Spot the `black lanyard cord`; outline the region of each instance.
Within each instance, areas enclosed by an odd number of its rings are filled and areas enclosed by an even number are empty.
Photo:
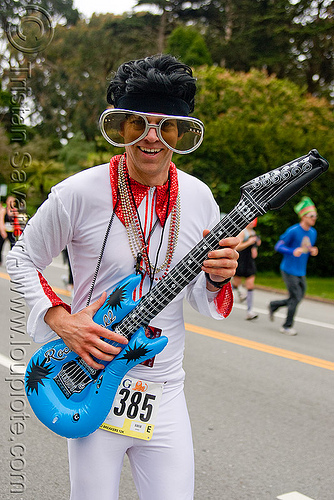
[[[119,196],[117,192],[117,198],[116,203],[109,221],[107,228],[102,245],[98,259],[91,286],[88,295],[86,306],[87,307],[89,306],[97,278],[101,263],[105,248],[107,241],[113,222],[115,216],[115,212],[118,204],[119,202]]]

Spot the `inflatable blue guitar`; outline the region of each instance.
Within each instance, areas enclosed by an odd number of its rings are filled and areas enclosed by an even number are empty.
[[[130,341],[110,363],[102,362],[106,368],[99,370],[93,369],[81,358],[67,347],[61,339],[49,342],[38,350],[31,359],[26,370],[25,383],[27,396],[34,413],[49,429],[62,436],[72,438],[83,437],[95,431],[104,421],[109,412],[120,382],[126,373],[134,366],[160,353],[167,344],[167,338],[163,336],[155,339],[150,339],[145,335],[145,331],[151,320],[173,300],[183,288],[193,280],[201,271],[201,266],[209,251],[219,247],[218,242],[225,237],[238,235],[255,217],[265,214],[268,210],[281,208],[289,199],[328,168],[329,164],[315,149],[310,153],[258,177],[241,186],[241,198],[233,210],[222,219],[207,236],[200,241],[156,286],[139,301],[133,303],[132,292],[140,282],[140,276],[132,275],[117,284],[93,318],[95,322],[126,337]]]

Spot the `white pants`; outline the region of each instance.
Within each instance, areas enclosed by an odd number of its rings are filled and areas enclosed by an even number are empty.
[[[119,493],[119,481],[125,453],[128,455],[134,480],[140,500],[192,500],[194,489],[194,464],[192,439],[190,423],[183,390],[179,389],[163,394],[153,435],[150,441],[143,440],[120,435],[99,429],[87,437],[68,440],[71,488],[71,500],[117,500]]]

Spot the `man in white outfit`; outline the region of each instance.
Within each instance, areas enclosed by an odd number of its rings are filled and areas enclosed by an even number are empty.
[[[98,369],[103,367],[98,360],[110,362],[121,348],[105,343],[100,337],[126,343],[122,336],[95,323],[92,318],[105,301],[105,291],[135,271],[141,277],[134,299],[140,299],[178,263],[219,220],[219,209],[208,187],[197,179],[177,169],[171,161],[173,152],[188,153],[199,147],[203,137],[203,127],[200,121],[187,116],[193,111],[196,85],[190,68],[169,55],[160,55],[125,63],[118,69],[109,86],[107,100],[112,107],[103,113],[100,122],[103,135],[111,144],[125,148],[125,154],[114,156],[109,163],[86,170],[67,179],[53,188],[48,199],[35,214],[8,258],[8,270],[13,280],[20,283],[31,311],[28,320],[28,331],[36,342],[44,342],[58,336],[91,367]],[[151,322],[150,327],[168,337],[168,345],[150,364],[139,364],[127,373],[127,380],[139,387],[154,387],[160,405],[154,407],[155,420],[151,439],[142,439],[126,431],[121,435],[115,431],[115,415],[129,403],[116,398],[105,424],[87,437],[68,440],[72,500],[117,500],[120,475],[125,453],[129,458],[135,483],[140,500],[192,500],[194,488],[194,468],[191,429],[183,390],[184,376],[182,365],[185,333],[182,306],[184,297],[202,314],[219,319],[227,316],[232,308],[231,278],[235,273],[238,255],[236,249],[240,239],[231,237],[220,241],[220,250],[211,251],[202,265],[202,272]],[[74,280],[73,302],[70,310],[47,284],[41,272],[67,246]]]

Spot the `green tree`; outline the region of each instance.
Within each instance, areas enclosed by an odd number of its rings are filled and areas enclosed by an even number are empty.
[[[276,74],[280,71],[283,58],[286,64],[290,49],[289,36],[289,30],[293,17],[289,0],[199,0],[189,2],[191,6],[183,12],[183,20],[192,21],[199,27],[206,26],[205,38],[213,59],[216,64],[240,71],[248,71],[251,67],[266,68],[269,73],[275,72]]]
[[[180,26],[174,30],[168,38],[167,45],[167,52],[181,59],[186,64],[193,66],[199,66],[205,64],[212,65],[212,60],[210,54],[203,37],[195,28]]]
[[[88,142],[85,138],[82,132],[77,132],[69,141],[59,152],[58,160],[64,164],[65,170],[68,173],[72,173],[77,172],[81,170],[86,167],[87,163],[87,159],[90,154],[96,152],[96,143],[93,141]],[[93,167],[93,164],[89,165]]]
[[[56,147],[51,137],[42,137],[36,134],[23,145],[17,143],[9,146],[9,154],[7,182],[9,186],[9,192],[12,192],[14,196],[22,200],[27,206],[27,213],[32,216],[37,208],[46,198],[49,193],[52,186],[68,176],[63,163],[59,162],[58,157],[59,152]]]
[[[333,21],[334,5],[333,0],[259,0],[193,0],[188,3],[192,6],[180,12],[183,21],[191,21],[201,28],[205,26],[205,38],[214,63],[234,70],[248,72],[251,68],[266,69],[269,74],[274,74],[281,78],[288,78],[302,85],[307,85],[308,91],[314,95],[327,97],[332,95],[334,82],[334,25]]]
[[[0,82],[0,120],[3,127],[4,127],[8,134],[9,134],[11,125],[10,122],[10,117],[9,112],[11,101],[11,94],[8,90],[4,90],[3,87],[3,83],[1,79]]]
[[[52,186],[64,179],[68,176],[65,171],[63,164],[51,160],[47,161],[41,160],[34,160],[34,158],[25,171],[27,176],[26,182],[22,189],[22,190],[26,190],[26,195],[28,211],[29,215],[33,215],[36,210],[47,197],[50,191]],[[19,190],[18,185],[15,189]]]
[[[16,2],[11,0],[2,0],[1,3],[0,20],[0,24],[3,29],[6,29],[8,21],[17,22],[22,13],[23,10],[31,5],[43,8],[52,17],[54,22],[58,22],[61,21],[69,25],[75,24],[79,18],[79,14],[78,10],[73,8],[73,0],[34,0],[33,2],[28,0],[20,0],[20,2]]]
[[[11,169],[10,164],[11,148],[9,143],[9,139],[3,126],[0,126],[0,162],[1,166],[0,177],[0,184],[9,184],[10,180]]]
[[[287,76],[297,82],[302,84],[306,84],[309,92],[315,95],[332,98],[333,94],[334,80],[334,2],[329,0],[299,0],[294,6],[294,24],[291,33],[291,41],[295,58],[295,65],[288,69]]]
[[[161,53],[165,52],[166,40],[167,37],[174,27],[175,20],[179,17],[183,10],[185,4],[188,4],[183,0],[138,0],[136,6],[144,6],[146,5],[150,7],[157,8],[160,12],[160,20],[157,33],[157,52]]]
[[[34,62],[32,70],[31,87],[35,105],[34,119],[39,121],[38,130],[41,135],[56,135],[60,139],[67,139],[77,132],[82,131],[86,140],[92,141],[98,133],[98,117],[107,106],[106,97],[106,90],[111,73],[124,61],[148,55],[156,51],[153,40],[156,29],[156,16],[147,13],[139,14],[132,17],[108,15],[93,16],[88,23],[81,21],[71,27],[57,26],[53,41],[38,60]]]
[[[302,155],[315,147],[330,162],[334,160],[334,144],[332,138],[334,123],[334,115],[327,100],[312,97],[294,83],[254,70],[249,73],[238,73],[215,67],[205,68],[196,70],[199,88],[194,115],[202,119],[205,125],[205,135],[204,142],[198,150],[189,156],[178,156],[176,163],[210,185],[223,212],[229,212],[239,199],[239,188],[246,181]],[[330,170],[306,188],[302,194],[309,195],[318,206],[320,215],[317,225],[319,232],[319,247],[323,255],[334,255],[334,244],[331,237],[331,215],[334,209],[334,203],[332,193],[334,186],[334,173]],[[277,259],[273,248],[285,225],[297,220],[292,208],[298,199],[294,198],[278,213],[271,212],[264,217],[260,227],[263,243],[258,263],[266,269],[272,269]],[[334,259],[317,260],[317,273],[325,275],[334,271]]]

